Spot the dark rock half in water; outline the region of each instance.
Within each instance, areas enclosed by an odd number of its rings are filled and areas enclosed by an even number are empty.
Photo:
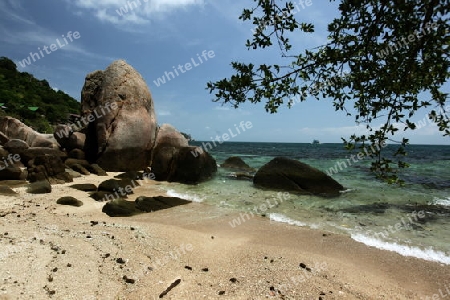
[[[272,160],[259,169],[255,175],[253,181],[254,185],[258,187],[276,190],[281,190],[299,193],[310,194],[322,196],[336,196],[340,195],[340,191],[344,190],[343,186],[323,172],[304,163],[292,159],[281,157],[277,157]]]
[[[195,184],[210,179],[217,170],[217,165],[215,160],[208,152],[204,151],[199,147],[181,147],[183,148],[159,146],[155,148],[152,164],[152,171],[154,174],[156,180],[161,181],[177,182],[189,184]]]
[[[106,203],[101,211],[112,217],[126,217],[148,212],[152,212],[173,207],[180,205],[184,205],[190,203],[190,201],[175,197],[166,197],[162,196],[152,197],[146,197],[142,196],[137,198],[134,202],[124,200],[120,198]]]
[[[254,170],[256,169],[252,168],[239,157],[235,156],[233,156],[228,158],[220,165],[222,168],[235,169],[245,171],[256,171]]]
[[[238,180],[242,180],[253,181],[254,176],[252,173],[246,172],[231,172],[233,173],[229,173],[225,176],[228,178]]]
[[[166,197],[162,196],[152,197],[146,197],[142,196],[135,199],[136,208],[137,208],[145,212],[150,212],[169,208],[180,205],[184,205],[192,202],[187,200],[176,197]]]

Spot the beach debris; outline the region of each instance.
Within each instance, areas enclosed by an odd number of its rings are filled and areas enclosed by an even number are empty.
[[[126,262],[124,259],[119,257],[119,258],[116,259],[116,262],[120,264],[125,264]]]
[[[50,288],[46,285],[45,284],[44,289],[49,295],[53,295],[57,292],[54,290],[50,290]]]
[[[96,221],[90,221],[91,226],[99,225],[97,224],[100,222]]]
[[[124,279],[126,283],[134,284],[135,283],[135,279],[129,278],[125,275],[124,274],[123,279]]]
[[[269,291],[270,289],[270,294],[269,292],[270,296],[274,297],[275,295],[276,297],[276,292],[274,287],[272,286],[270,286]]]
[[[204,272],[208,272],[209,270],[207,267],[205,268],[200,269]]]
[[[221,290],[223,291],[219,291],[218,294],[219,295],[224,295],[225,293],[225,291]]]
[[[159,295],[159,298],[163,298],[166,295],[175,287],[181,282],[181,279],[178,279],[176,280],[164,291]]]
[[[310,269],[312,268],[307,267],[306,264],[302,263],[301,264],[300,262],[299,267],[304,269],[309,272],[313,271]]]
[[[232,277],[234,278],[230,278],[229,281],[233,283],[239,282],[236,278]]]
[[[192,270],[192,267],[186,265],[185,268],[185,269]]]

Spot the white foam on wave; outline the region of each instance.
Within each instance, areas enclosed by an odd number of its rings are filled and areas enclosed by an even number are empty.
[[[450,197],[448,197],[444,199],[442,199],[435,197],[431,203],[433,205],[450,206]]]
[[[179,193],[171,189],[170,189],[166,191],[166,194],[170,197],[176,197],[194,202],[203,202],[204,199],[197,196],[198,195],[194,195]]]
[[[288,223],[286,224],[302,227],[309,227],[315,229],[319,228],[318,227],[317,225],[313,224],[309,224],[294,220],[282,214],[278,213],[270,213],[269,215],[270,221],[278,222],[283,223]]]
[[[374,237],[359,233],[351,234],[351,238],[366,245],[374,247],[379,249],[396,252],[404,256],[409,256],[431,261],[439,262],[445,264],[450,265],[450,256],[447,256],[445,252],[433,250],[431,247],[427,249],[423,249],[415,247],[388,242],[378,239]]]

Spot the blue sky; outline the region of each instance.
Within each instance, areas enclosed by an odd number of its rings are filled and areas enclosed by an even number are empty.
[[[248,51],[244,43],[251,35],[252,23],[238,21],[242,9],[253,5],[253,0],[135,0],[137,5],[130,9],[131,0],[1,0],[0,5],[0,56],[9,57],[19,65],[19,70],[28,72],[40,79],[46,79],[53,88],[62,90],[79,100],[85,76],[92,71],[105,68],[115,59],[124,59],[142,74],[150,89],[154,100],[158,123],[170,123],[180,130],[189,133],[197,140],[207,140],[234,128],[234,124],[250,121],[254,126],[232,139],[234,141],[291,142],[311,142],[314,138],[324,142],[341,142],[341,137],[347,137],[354,133],[364,133],[364,128],[356,126],[352,118],[334,110],[329,99],[316,100],[312,98],[289,109],[283,108],[276,114],[269,114],[265,112],[263,103],[242,105],[238,110],[211,101],[213,97],[205,88],[208,81],[215,81],[231,75],[230,61],[265,63],[279,62],[279,52],[275,49],[267,51]],[[311,0],[311,5],[298,6],[297,20],[314,22],[317,31],[313,35],[299,34],[293,38],[295,49],[310,49],[326,42],[326,24],[337,15],[336,3],[320,0]],[[450,144],[450,139],[441,136],[434,125],[428,124],[419,130],[407,133],[411,143],[420,144]],[[158,86],[154,82],[180,64],[185,65],[193,60],[197,63],[192,69]],[[58,45],[56,51],[50,51],[23,68],[18,62],[41,49],[52,44]],[[200,62],[196,54],[201,55],[203,51],[213,51],[214,56]],[[419,111],[415,121],[425,118],[426,111]],[[78,39],[68,39],[69,33],[79,32]],[[128,6],[128,13],[119,10]]]

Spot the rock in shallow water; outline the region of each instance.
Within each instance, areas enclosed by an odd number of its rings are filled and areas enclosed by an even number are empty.
[[[165,197],[161,196],[153,197],[146,197],[142,196],[135,199],[136,208],[137,208],[145,212],[150,212],[173,207],[180,205],[184,205],[192,202],[187,200],[176,197]]]
[[[253,181],[254,185],[258,187],[277,190],[282,190],[305,194],[310,194],[322,196],[339,196],[344,187],[325,173],[304,163],[291,159],[283,157],[277,157],[272,160],[259,169],[255,175]]]
[[[189,184],[194,184],[211,179],[217,170],[217,165],[215,160],[208,152],[203,151],[201,147],[182,147],[180,148],[174,147],[159,146],[154,149],[152,164],[152,171],[154,174],[156,180],[161,181],[177,182]]]
[[[250,167],[247,163],[244,162],[241,158],[236,156],[233,156],[228,158],[220,165],[222,168],[235,169],[250,172],[256,171],[255,170],[255,169]]]
[[[167,197],[163,196],[151,197],[146,197],[142,196],[137,198],[134,202],[124,200],[120,198],[106,203],[101,211],[112,217],[124,217],[136,215],[136,214],[152,212],[173,207],[180,205],[184,205],[190,203],[190,201],[175,197]]]

